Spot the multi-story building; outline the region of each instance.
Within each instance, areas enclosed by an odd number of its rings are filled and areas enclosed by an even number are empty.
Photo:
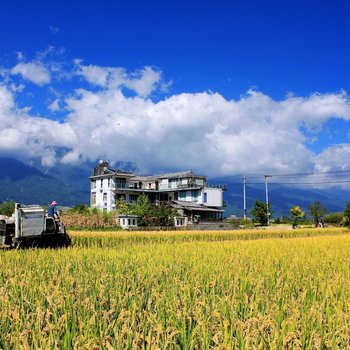
[[[158,205],[161,203],[167,203],[177,209],[180,215],[187,216],[191,221],[198,215],[202,220],[211,219],[221,219],[223,215],[225,203],[223,200],[223,192],[227,188],[222,185],[209,185],[207,181],[207,177],[194,174],[192,171],[179,172],[149,176],[141,176],[118,170],[111,169],[107,161],[100,161],[98,166],[94,167],[93,174],[90,178],[91,184],[91,207],[106,211],[110,211],[116,208],[118,200],[122,198],[129,203],[135,202],[140,194],[146,194],[149,198],[150,202]]]

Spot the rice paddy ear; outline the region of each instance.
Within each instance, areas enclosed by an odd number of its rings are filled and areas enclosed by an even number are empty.
[[[246,349],[271,348],[280,349],[333,347],[346,348],[348,343],[348,311],[346,307],[349,299],[348,278],[350,273],[349,256],[350,239],[346,228],[306,229],[290,230],[182,231],[174,232],[70,231],[74,248],[66,250],[52,250],[0,251],[0,295],[1,299],[0,318],[0,349],[25,349],[54,348],[63,349],[102,348],[111,349],[168,348],[207,349],[211,348]]]

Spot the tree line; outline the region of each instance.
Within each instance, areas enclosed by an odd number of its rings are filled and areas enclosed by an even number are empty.
[[[343,212],[330,213],[326,207],[319,201],[316,201],[308,206],[308,210],[312,223],[316,226],[323,226],[325,223],[330,224],[336,224],[346,226],[350,226],[350,202],[348,202]],[[270,203],[268,205],[260,200],[255,200],[252,210],[250,212],[253,222],[260,225],[265,226],[268,224],[269,219],[273,214]],[[274,220],[275,223],[286,222],[291,222],[293,227],[297,227],[298,224],[304,221],[311,221],[306,218],[305,210],[304,212],[297,204],[290,209],[290,217],[283,217],[282,220],[278,218]]]
[[[76,214],[86,216],[98,216],[100,221],[102,214],[104,221],[112,222],[117,214],[132,214],[138,216],[138,222],[140,226],[172,226],[174,217],[177,213],[176,209],[164,204],[156,205],[151,204],[147,195],[143,194],[132,203],[128,203],[123,199],[117,200],[117,209],[109,213],[101,212],[95,208],[91,209],[86,204],[80,204],[66,211],[65,214]],[[325,224],[333,224],[337,225],[350,226],[350,202],[348,202],[343,212],[330,213],[324,205],[318,200],[308,206],[308,212],[312,222],[316,226]],[[273,213],[270,204],[268,206],[263,202],[259,200],[255,200],[252,210],[250,212],[253,223],[258,224],[263,226],[267,224]],[[305,212],[297,205],[291,208],[289,217],[285,216],[281,218],[274,219],[274,223],[291,223],[294,227],[303,222],[310,223],[310,219],[307,219]],[[7,202],[5,201],[0,204],[0,215],[11,216],[14,211],[15,202],[11,201]]]

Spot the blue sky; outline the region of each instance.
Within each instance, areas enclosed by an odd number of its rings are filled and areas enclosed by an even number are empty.
[[[14,1],[0,5],[0,85],[0,110],[7,123],[2,132],[3,141],[0,145],[0,153],[27,159],[40,158],[43,165],[52,166],[59,161],[69,164],[106,157],[112,161],[133,162],[136,167],[145,172],[192,169],[215,175],[249,172],[284,172],[350,170],[349,122],[350,118],[349,90],[350,6],[347,1],[75,1]],[[49,131],[56,128],[66,135],[63,141]]]

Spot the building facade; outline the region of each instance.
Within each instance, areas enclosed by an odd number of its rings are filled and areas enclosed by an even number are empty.
[[[161,203],[166,203],[177,209],[180,215],[185,216],[193,221],[195,217],[200,217],[201,220],[222,219],[224,210],[223,192],[226,188],[222,185],[213,186],[208,184],[207,177],[195,174],[191,171],[179,172],[149,176],[141,176],[118,170],[111,169],[107,161],[100,161],[98,166],[94,167],[93,174],[90,178],[91,188],[91,207],[106,211],[111,211],[116,209],[118,200],[123,198],[128,203],[134,202],[142,194],[146,194],[151,203],[158,205]]]

